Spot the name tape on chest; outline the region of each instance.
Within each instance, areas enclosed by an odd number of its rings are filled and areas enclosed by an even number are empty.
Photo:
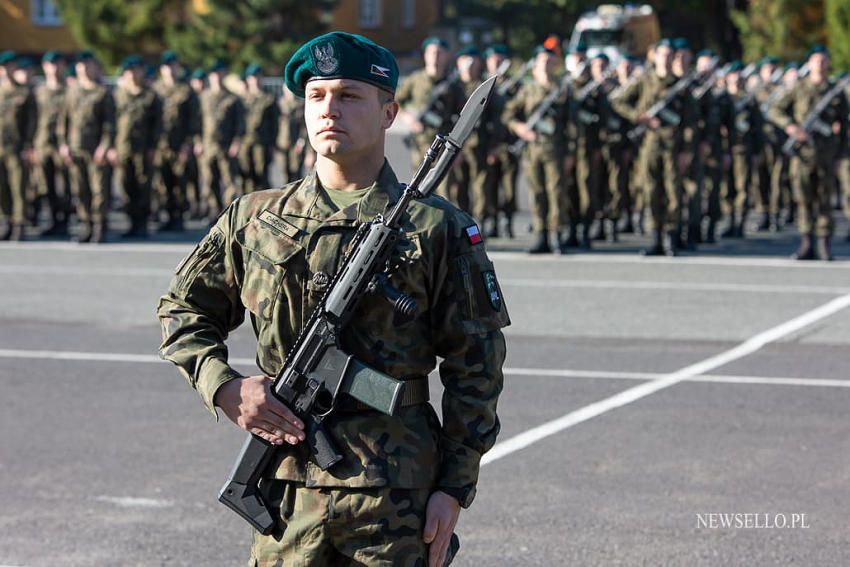
[[[295,238],[299,231],[297,227],[288,222],[283,218],[268,210],[264,210],[259,216],[259,220],[275,230],[291,238]]]

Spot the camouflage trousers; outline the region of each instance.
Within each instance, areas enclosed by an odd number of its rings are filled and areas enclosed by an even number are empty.
[[[15,151],[0,153],[0,219],[7,223],[23,225],[25,221],[27,176],[27,170],[20,155]]]
[[[645,145],[641,149],[641,169],[644,175],[645,203],[649,206],[650,216],[650,229],[659,232],[668,232],[676,230],[679,220],[679,198],[678,194],[679,178],[676,162],[676,153],[670,149],[661,149],[654,145]]]
[[[40,147],[36,153],[36,162],[33,167],[33,180],[36,186],[36,196],[47,200],[53,222],[67,222],[71,209],[71,192],[69,171],[59,156],[58,150],[54,147]],[[61,196],[57,186],[57,174],[63,179]]]
[[[126,211],[131,220],[141,223],[146,222],[151,210],[151,164],[147,162],[144,153],[136,153],[119,159],[117,167],[118,183],[126,200]]]
[[[513,215],[517,210],[516,194],[517,184],[517,177],[519,169],[519,159],[508,151],[503,151],[498,157],[495,164],[488,166],[490,172],[485,181],[486,185],[483,189],[484,196],[495,204],[496,210],[508,215]],[[499,191],[501,187],[501,201],[499,197]]]
[[[422,539],[427,501],[431,493],[431,489],[351,488],[307,488],[303,484],[289,481],[265,479],[261,486],[262,493],[271,508],[280,510],[280,521],[271,534],[265,537],[254,530],[250,567],[324,567],[328,566],[409,567],[426,567],[428,547]]]
[[[770,212],[775,214],[779,212],[778,208],[779,198],[775,193],[779,188],[773,182],[773,173],[776,162],[780,158],[777,154],[782,152],[770,143],[764,143],[762,147],[762,158],[757,168],[753,168],[752,172],[751,193],[752,200],[751,204],[757,212],[762,213]]]
[[[573,204],[570,208],[578,211],[578,219],[571,214],[569,219],[574,220],[582,219],[589,221],[603,213],[603,204],[607,195],[608,169],[607,158],[603,155],[601,146],[593,146],[589,147],[579,142],[576,159],[576,177],[578,193],[578,204]]]
[[[154,188],[158,207],[166,211],[172,219],[181,216],[187,200],[186,179],[187,160],[182,158],[177,151],[169,149],[160,151],[157,156],[156,169],[154,180]]]
[[[82,222],[102,223],[106,221],[111,203],[111,168],[107,165],[96,165],[92,153],[80,150],[73,152],[73,160],[70,168],[73,193],[76,201],[76,209],[78,220]]]
[[[299,152],[294,145],[290,148],[277,148],[275,152],[275,160],[281,172],[283,185],[297,180],[302,177],[303,151]]]
[[[527,145],[523,167],[530,195],[530,205],[532,217],[532,227],[534,232],[539,233],[545,231],[557,232],[563,230],[566,224],[565,174],[564,176],[563,152],[547,148]]]
[[[745,147],[732,147],[731,156],[731,167],[729,171],[729,178],[722,196],[724,212],[729,215],[733,215],[741,219],[746,215],[751,201],[749,193],[753,190],[752,185],[757,179],[752,173],[752,157]]]
[[[271,148],[260,144],[243,144],[238,157],[238,161],[241,173],[243,185],[243,194],[247,194],[270,188],[269,175],[269,165],[271,158]]]
[[[236,184],[237,166],[234,159],[230,158],[226,148],[205,147],[199,159],[203,181],[201,193],[201,200],[208,208],[209,217],[216,218],[220,212],[239,196],[239,191]]]
[[[794,194],[798,205],[798,227],[801,234],[813,234],[818,237],[831,237],[833,229],[832,208],[832,196],[836,188],[836,177],[834,171],[834,160],[828,156],[798,155],[791,159],[790,172]]]

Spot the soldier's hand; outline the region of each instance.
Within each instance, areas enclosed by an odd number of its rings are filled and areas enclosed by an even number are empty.
[[[198,142],[194,144],[193,152],[196,157],[200,157],[203,153],[203,144],[199,142]]]
[[[60,155],[66,164],[69,165],[72,163],[72,158],[69,146],[65,144],[62,144],[59,149]]]
[[[677,167],[680,174],[686,173],[691,161],[691,156],[684,152],[680,152],[677,157]]]
[[[517,136],[524,140],[528,142],[532,142],[536,141],[537,137],[536,132],[531,128],[529,128],[527,124],[523,123],[516,123],[514,126],[514,131]]]
[[[575,167],[576,163],[576,159],[574,155],[567,155],[564,159],[564,171],[568,172],[572,171]]]
[[[188,142],[182,145],[179,151],[179,161],[184,162],[188,161],[190,155],[193,151],[192,145]]]
[[[20,156],[23,162],[29,165],[35,165],[35,151],[31,149],[25,149],[20,152]]]
[[[443,567],[451,537],[458,519],[461,507],[458,501],[453,497],[441,491],[435,491],[429,498],[426,508],[426,521],[423,533],[423,540],[429,547],[428,567]]]
[[[155,159],[156,154],[156,150],[152,149],[150,149],[146,151],[145,156],[146,163],[149,165],[153,164]]]
[[[214,396],[214,404],[223,410],[229,419],[242,428],[276,445],[280,445],[285,442],[294,445],[305,439],[303,422],[294,415],[291,410],[271,393],[272,380],[265,376],[251,376],[229,380],[220,387]]]
[[[235,141],[230,144],[227,154],[231,158],[236,158],[239,152],[241,145],[239,141]]]
[[[107,149],[104,145],[100,145],[96,147],[93,157],[95,164],[99,166],[104,165],[105,161],[107,157]]]
[[[113,148],[106,151],[106,160],[113,166],[117,166],[118,162],[118,157],[117,150]]]
[[[799,126],[795,124],[790,124],[785,130],[786,134],[793,138],[799,142],[805,142],[808,138],[807,133]]]

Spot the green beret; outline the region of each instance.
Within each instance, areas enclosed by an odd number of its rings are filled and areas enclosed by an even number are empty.
[[[769,56],[762,58],[758,63],[759,70],[762,66],[767,65],[774,65],[774,66],[778,64],[778,59],[774,57],[770,56]]]
[[[795,69],[795,70],[799,69],[799,64],[796,62],[791,62],[787,63],[784,68],[785,73],[786,72],[790,70]]]
[[[599,52],[591,59],[599,59],[604,61],[608,64],[610,62],[610,58],[603,52]]]
[[[202,80],[206,78],[206,72],[201,68],[197,68],[191,75],[191,79],[195,79]]]
[[[481,57],[481,52],[477,47],[470,45],[462,47],[458,50],[456,54],[456,58],[463,56]]]
[[[210,67],[209,72],[212,73],[220,71],[227,71],[229,66],[225,60],[221,59],[216,59]]]
[[[75,58],[75,62],[81,62],[85,61],[94,60],[94,54],[89,50],[83,50],[78,53]]]
[[[247,66],[242,75],[243,79],[249,76],[253,76],[262,73],[262,67],[256,63],[252,63]]]
[[[673,48],[673,46],[672,41],[668,38],[663,38],[656,42],[655,47],[656,49],[662,47]]]
[[[691,46],[687,39],[680,37],[674,39],[671,43],[671,47],[676,50],[690,50]]]
[[[63,57],[58,51],[54,50],[49,50],[45,52],[41,60],[42,62],[55,63],[64,61]]]
[[[160,61],[160,65],[167,65],[174,62],[179,62],[179,59],[176,53],[172,50],[167,50],[161,54]]]
[[[567,53],[574,54],[586,54],[588,49],[585,43],[580,43],[576,45],[571,47]]]
[[[138,66],[142,66],[143,64],[142,60],[138,56],[134,55],[130,55],[125,58],[120,65],[120,69],[122,73],[127,70]]]
[[[735,60],[737,61],[730,62],[727,67],[727,73],[738,72],[739,72],[743,69],[743,65],[741,61],[739,60]]]
[[[16,52],[9,50],[5,50],[7,51],[0,52],[0,65],[5,65],[11,62],[14,62],[17,57]]]
[[[394,94],[398,83],[399,73],[398,65],[393,55],[385,48],[362,36],[336,31],[315,38],[301,46],[287,63],[284,73],[285,82],[290,91],[300,98],[304,96],[306,82],[315,79],[336,79],[345,78],[366,82]]]
[[[65,77],[68,78],[72,78],[76,77],[76,72],[75,67],[74,65],[70,65],[66,68],[65,73]]]
[[[449,49],[449,44],[443,39],[437,36],[429,36],[422,41],[421,48],[423,52],[429,45],[436,44],[446,49]]]
[[[704,57],[716,57],[716,53],[712,50],[707,48],[699,51],[696,55],[697,58]]]
[[[806,56],[807,59],[813,55],[818,54],[824,54],[829,56],[829,52],[827,48],[821,44],[816,44],[809,50]]]
[[[549,49],[542,45],[538,45],[535,49],[533,53],[533,56],[537,57],[536,56],[542,53],[545,53],[553,55],[557,55],[555,51],[551,49]]]
[[[486,48],[484,52],[484,58],[488,58],[492,55],[497,54],[507,57],[509,56],[509,50],[507,46],[503,44],[494,44]]]
[[[23,57],[16,59],[17,68],[25,69],[33,67],[33,60],[28,57]]]

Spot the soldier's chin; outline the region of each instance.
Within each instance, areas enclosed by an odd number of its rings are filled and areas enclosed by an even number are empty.
[[[346,149],[344,144],[342,142],[335,140],[322,140],[315,144],[314,143],[314,148],[318,154],[327,157],[344,154]]]

